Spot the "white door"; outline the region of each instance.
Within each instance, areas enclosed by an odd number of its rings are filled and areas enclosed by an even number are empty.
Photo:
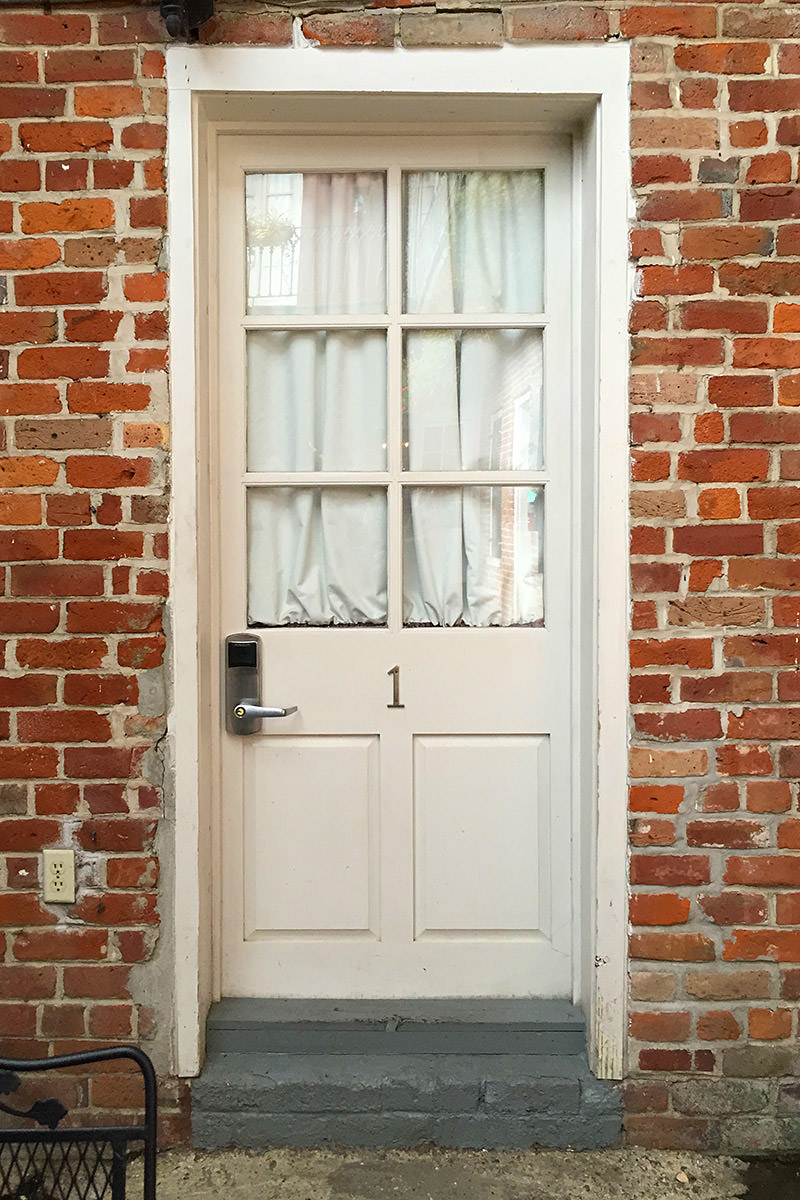
[[[262,703],[299,708],[247,738],[221,734],[222,993],[237,996],[377,997],[564,996],[571,994],[571,528],[570,164],[568,143],[559,139],[522,137],[230,136],[221,139],[219,170],[219,357],[218,391],[220,622],[223,636],[247,629],[261,637]]]

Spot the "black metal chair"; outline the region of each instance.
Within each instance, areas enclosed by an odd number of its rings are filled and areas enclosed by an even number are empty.
[[[148,1056],[136,1046],[121,1046],[35,1060],[15,1060],[0,1058],[0,1112],[27,1124],[23,1127],[0,1127],[0,1200],[125,1200],[128,1150],[133,1143],[143,1146],[143,1200],[156,1200],[157,1096],[155,1072]],[[57,1128],[68,1111],[58,1099],[38,1099],[26,1107],[7,1102],[21,1090],[20,1074],[80,1067],[125,1058],[133,1060],[141,1071],[144,1083],[144,1118],[140,1125]],[[41,1128],[30,1128],[31,1121]]]

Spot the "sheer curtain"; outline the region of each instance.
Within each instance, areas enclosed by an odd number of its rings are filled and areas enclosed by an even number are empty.
[[[540,171],[415,172],[406,177],[407,307],[410,313],[528,313],[542,311],[542,179]],[[530,500],[527,489],[463,488],[412,488],[404,508],[404,621],[413,624],[486,626],[535,622],[542,618],[540,491]],[[541,343],[537,334],[510,329],[415,333],[406,337],[408,465],[412,470],[466,470],[541,466]],[[506,457],[502,447],[502,422],[525,400],[530,418],[524,453]]]
[[[384,469],[386,460],[386,351],[383,331],[324,330],[286,331],[251,331],[248,338],[248,470],[253,471],[360,471]],[[258,625],[384,623],[386,619],[386,489],[325,486],[251,489],[248,501],[249,585],[249,623]],[[385,182],[380,173],[304,174],[299,251],[297,311],[312,314],[385,312]]]
[[[386,469],[386,350],[383,330],[251,330],[248,336],[248,469],[252,471],[361,471]],[[529,313],[542,311],[542,177],[538,171],[414,172],[405,177],[405,309],[410,313]],[[248,501],[250,623],[264,625],[386,623],[386,489],[325,486],[251,488]],[[407,623],[489,625],[522,623],[541,619],[541,490],[478,487],[404,488],[404,619]],[[538,333],[516,329],[462,331],[457,328],[408,332],[405,342],[408,467],[414,471],[539,467],[541,345]],[[296,312],[307,314],[385,312],[385,182],[382,173],[317,173],[303,175]]]

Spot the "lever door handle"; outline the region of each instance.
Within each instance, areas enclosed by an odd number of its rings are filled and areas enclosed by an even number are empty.
[[[264,707],[246,702],[234,706],[233,715],[237,720],[247,720],[269,718],[280,718],[288,716],[298,711],[297,706],[279,707]]]

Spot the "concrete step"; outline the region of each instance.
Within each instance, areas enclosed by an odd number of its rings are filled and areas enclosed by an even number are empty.
[[[207,1023],[208,1047],[214,1051],[237,1053],[337,1054],[545,1054],[581,1055],[585,1046],[584,1022],[579,1011],[564,1000],[410,1001],[316,1001],[226,999],[213,1006]]]
[[[193,1144],[202,1148],[336,1145],[402,1147],[426,1143],[463,1148],[523,1148],[535,1145],[581,1149],[613,1145],[619,1141],[621,1125],[619,1094],[614,1085],[594,1079],[583,1054],[417,1054],[231,1053],[213,1049],[192,1092]]]

